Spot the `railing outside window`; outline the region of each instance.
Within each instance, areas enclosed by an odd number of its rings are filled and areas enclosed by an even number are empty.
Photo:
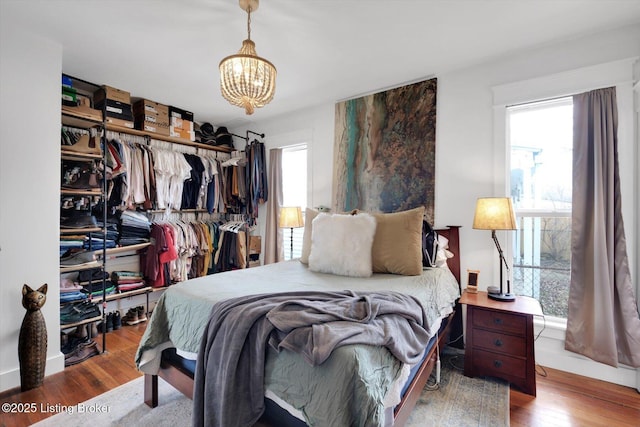
[[[567,306],[570,277],[571,231],[571,220],[570,213],[556,213],[539,216],[533,212],[517,212],[518,230],[514,233],[513,250],[513,290],[518,295],[525,295],[533,297],[539,300],[546,315],[563,318],[567,318]]]

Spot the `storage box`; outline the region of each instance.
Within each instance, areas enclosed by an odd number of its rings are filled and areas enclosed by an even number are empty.
[[[110,117],[117,118],[122,120],[133,121],[133,115],[131,109],[131,105],[123,103],[122,102],[109,99],[105,99],[95,103],[96,108],[105,111],[105,116]]]
[[[192,132],[194,131],[194,122],[192,121],[187,120],[171,116],[170,121],[170,126],[184,130]]]
[[[195,132],[191,131],[188,131],[170,126],[170,134],[169,136],[183,139],[191,141],[195,141]]]
[[[192,122],[194,121],[194,117],[193,113],[179,108],[174,106],[169,106],[169,116],[185,120]]]
[[[133,104],[133,112],[136,116],[149,113],[154,114],[161,116],[166,116],[168,119],[169,113],[169,106],[145,99],[140,99]]]
[[[135,122],[146,122],[159,125],[167,128],[168,131],[170,125],[168,119],[167,115],[160,115],[151,113],[147,113],[141,115],[137,114],[133,117]]]
[[[170,130],[169,126],[163,126],[158,124],[145,121],[135,121],[135,128],[143,131],[150,132],[165,136],[170,136]]]
[[[106,123],[117,126],[124,127],[131,129],[135,128],[134,127],[134,122],[132,121],[124,120],[112,117],[107,116],[105,119]]]
[[[249,241],[249,253],[252,254],[257,254],[261,253],[261,236],[250,236]]]
[[[126,91],[108,86],[104,85],[94,93],[94,105],[106,99],[120,102],[126,104],[131,104],[130,93]]]

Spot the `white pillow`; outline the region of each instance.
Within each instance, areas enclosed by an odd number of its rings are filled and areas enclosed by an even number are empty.
[[[314,218],[320,213],[316,210],[307,208],[305,210],[305,223],[304,227],[302,248],[301,255],[299,259],[302,264],[308,264],[309,260],[309,256],[311,251],[312,229],[312,223]]]
[[[365,213],[356,215],[348,215],[319,213],[313,221],[311,245],[311,251],[309,257],[309,269],[313,271],[338,275],[357,277],[368,277],[372,275],[372,246],[376,228],[376,221],[373,216]]]

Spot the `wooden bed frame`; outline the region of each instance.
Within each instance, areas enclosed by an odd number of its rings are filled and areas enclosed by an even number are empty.
[[[431,374],[438,358],[437,351],[448,343],[450,333],[462,328],[461,323],[457,326],[457,319],[461,319],[459,307],[457,301],[455,309],[449,317],[445,329],[439,334],[437,344],[432,347],[409,386],[402,400],[396,407],[394,411],[394,427],[400,427],[405,424],[421,394],[423,389]],[[160,368],[157,375],[145,374],[144,383],[144,400],[147,405],[153,408],[158,406],[158,376],[191,399],[193,399],[194,378],[191,372],[179,366],[174,365],[162,358]],[[455,256],[448,261],[449,267],[459,284],[461,283],[460,268],[460,257],[459,226],[447,226],[447,229],[436,229],[437,233],[449,239],[449,249]],[[264,422],[260,421],[256,425],[264,426]]]

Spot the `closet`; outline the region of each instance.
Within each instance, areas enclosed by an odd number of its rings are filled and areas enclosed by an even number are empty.
[[[125,113],[118,113],[120,118],[107,117],[106,106],[119,107],[117,103],[103,102],[102,111],[94,108],[92,95],[105,88],[124,102],[128,93],[63,75],[61,151],[61,229],[60,233],[61,279],[61,328],[63,353],[82,351],[71,359],[74,364],[106,350],[106,340],[103,332],[100,347],[92,339],[125,316],[120,312],[135,297],[140,320],[149,312],[150,296],[175,283],[208,274],[259,265],[260,237],[255,235],[258,205],[268,200],[263,140],[265,135],[247,130],[246,136],[230,134],[244,149],[206,144],[145,130],[134,130]]]

